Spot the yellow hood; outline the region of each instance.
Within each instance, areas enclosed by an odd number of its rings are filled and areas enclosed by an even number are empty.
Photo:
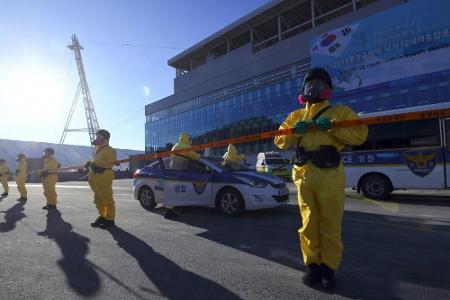
[[[179,143],[182,144],[190,145],[189,137],[187,133],[181,133],[179,139]]]

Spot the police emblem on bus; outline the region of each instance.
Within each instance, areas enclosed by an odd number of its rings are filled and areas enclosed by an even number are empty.
[[[407,164],[408,168],[417,176],[424,177],[431,173],[435,166],[438,155],[438,150],[417,150],[415,151],[406,151],[403,155]]]
[[[207,182],[205,181],[197,181],[193,182],[194,191],[199,195],[200,195],[205,191],[207,184]]]

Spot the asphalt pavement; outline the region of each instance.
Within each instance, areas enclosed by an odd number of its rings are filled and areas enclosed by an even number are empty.
[[[90,225],[97,215],[92,199],[92,193],[85,182],[58,183],[58,210],[48,212],[41,209],[44,204],[41,185],[28,184],[29,200],[25,203],[17,202],[18,195],[13,184],[8,197],[0,201],[0,299],[75,299],[82,298],[105,299],[330,299],[348,298],[359,299],[450,299],[450,201],[446,194],[424,194],[419,196],[406,193],[395,194],[389,201],[372,201],[348,190],[343,228],[344,258],[338,275],[338,290],[332,295],[318,288],[310,288],[300,284],[304,268],[300,259],[298,229],[300,221],[293,185],[289,204],[275,209],[245,213],[241,218],[227,218],[212,209],[185,207],[177,220],[172,221],[162,218],[163,209],[158,208],[153,212],[147,212],[133,199],[130,180],[115,181],[114,190],[117,210],[116,227],[110,230],[93,229]]]

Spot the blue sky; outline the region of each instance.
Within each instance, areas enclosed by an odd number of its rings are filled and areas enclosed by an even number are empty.
[[[176,71],[167,65],[167,60],[270,0],[230,0],[226,1],[208,0],[127,0],[81,0],[77,1],[47,0],[1,0],[0,8],[0,138],[58,143],[79,81],[73,52],[66,47],[70,42],[71,35],[75,33],[84,49],[82,54],[90,90],[101,128],[109,129],[112,135],[111,144],[119,148],[144,149],[144,105],[173,94],[173,79]],[[71,124],[72,128],[86,128],[81,97]],[[69,133],[66,139],[67,144],[89,145],[88,133]],[[172,49],[153,47],[134,47],[118,46],[125,43],[178,48]]]

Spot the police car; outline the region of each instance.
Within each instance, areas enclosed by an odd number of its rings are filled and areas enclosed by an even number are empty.
[[[134,196],[145,210],[152,210],[159,202],[165,206],[202,206],[216,208],[226,215],[231,216],[237,216],[246,210],[253,210],[277,207],[288,202],[289,192],[284,182],[279,178],[269,174],[263,174],[250,169],[242,165],[226,164],[219,158],[210,157],[193,160],[181,155],[177,155],[161,159],[134,173]]]

